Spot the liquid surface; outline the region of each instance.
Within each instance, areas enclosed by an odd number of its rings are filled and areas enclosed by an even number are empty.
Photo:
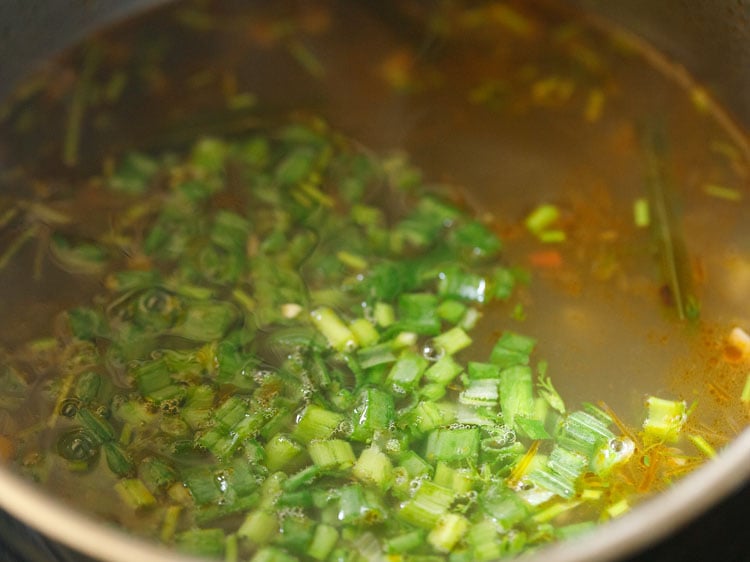
[[[698,88],[690,92],[647,64],[636,46],[591,28],[557,10],[495,3],[466,10],[449,4],[431,14],[419,3],[382,6],[366,3],[322,2],[257,6],[229,2],[217,3],[185,3],[116,29],[51,65],[47,73],[32,81],[6,110],[0,147],[4,188],[0,255],[9,257],[0,272],[0,317],[19,319],[0,328],[0,340],[10,356],[22,353],[26,342],[49,335],[51,317],[98,294],[101,276],[70,274],[46,250],[50,235],[56,231],[83,238],[106,230],[124,203],[108,197],[90,174],[107,175],[122,155],[134,147],[148,152],[183,148],[201,134],[230,135],[275,125],[293,114],[322,116],[332,127],[377,153],[403,150],[431,183],[452,185],[505,242],[504,259],[531,271],[533,281],[519,290],[517,304],[486,309],[474,339],[478,356],[488,356],[499,332],[515,329],[539,340],[535,355],[548,361],[555,386],[568,403],[602,401],[637,428],[646,395],[658,395],[696,403],[690,430],[719,449],[746,424],[747,409],[740,399],[745,381],[745,352],[728,338],[733,327],[747,327],[749,271],[746,149],[717,124],[709,99]],[[543,203],[554,205],[561,215],[553,225],[566,239],[544,243],[523,224],[531,212]],[[649,185],[655,181],[649,158],[658,158],[657,181],[668,205],[667,236],[653,225],[659,218]],[[47,415],[31,409],[27,420],[5,412],[0,419],[0,434],[9,438]],[[90,482],[91,496],[111,496],[115,506],[97,509],[102,516],[115,518],[120,509],[110,481]],[[632,206],[640,199],[651,200],[651,226],[637,226]],[[34,466],[33,446],[5,445],[20,466]],[[680,288],[700,306],[699,321],[680,319],[690,302],[675,295]],[[62,460],[51,459],[51,485],[71,478]],[[656,149],[649,141],[652,134],[664,140]],[[670,274],[670,255],[677,267]]]

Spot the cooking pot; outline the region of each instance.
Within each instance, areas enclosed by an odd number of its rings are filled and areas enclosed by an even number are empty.
[[[744,130],[750,128],[750,2],[737,0],[730,3],[717,0],[630,0],[626,2],[598,2],[594,0],[567,0],[572,6],[586,10],[595,21],[609,20],[655,47],[651,55],[657,65],[678,60],[680,67],[669,66],[679,80],[700,83],[726,111],[721,117],[745,147]],[[598,530],[578,539],[554,545],[529,557],[530,561],[585,561],[619,559],[632,555],[664,539],[737,491],[750,477],[750,430],[745,430],[713,460],[663,493],[645,502],[623,517],[601,526]],[[12,0],[0,4],[0,98],[8,94],[16,82],[51,55],[96,29],[168,0]],[[7,470],[0,470],[0,507],[12,516],[0,532],[10,542],[22,533],[19,521],[70,549],[50,550],[53,555],[81,559],[73,551],[99,559],[118,561],[184,561],[188,558],[138,540],[68,508]]]

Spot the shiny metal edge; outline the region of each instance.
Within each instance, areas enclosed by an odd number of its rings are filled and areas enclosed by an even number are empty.
[[[191,562],[199,559],[180,554],[163,546],[151,543],[89,517],[54,498],[37,485],[13,473],[6,467],[1,467],[0,472],[0,505],[11,515],[51,539],[67,546],[81,553],[103,561],[120,562]]]

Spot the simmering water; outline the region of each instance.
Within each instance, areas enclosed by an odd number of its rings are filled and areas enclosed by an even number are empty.
[[[665,69],[651,66],[644,47],[617,33],[595,28],[563,7],[533,2],[489,2],[466,8],[459,3],[314,1],[310,2],[187,1],[145,15],[99,35],[72,49],[22,86],[4,108],[0,140],[0,255],[8,258],[0,270],[0,344],[9,358],[23,353],[27,342],[50,335],[57,314],[99,294],[104,272],[73,274],[51,256],[46,245],[56,229],[84,238],[106,230],[125,204],[100,186],[117,159],[132,149],[155,153],[182,149],[204,134],[230,136],[271,127],[294,115],[316,115],[370,151],[406,153],[431,184],[457,187],[464,204],[490,223],[505,242],[504,259],[529,271],[533,280],[520,289],[518,306],[491,306],[480,321],[477,355],[487,356],[501,330],[516,330],[538,338],[537,356],[548,361],[554,384],[568,403],[601,401],[637,427],[646,395],[662,395],[697,403],[691,426],[715,447],[721,447],[747,423],[747,406],[740,400],[747,372],[747,358],[727,341],[733,327],[750,330],[750,239],[747,143],[723,125],[723,113],[699,86],[677,82]],[[146,513],[133,520],[122,514],[110,478],[71,474],[59,463],[47,476],[56,493],[77,504],[95,502],[98,514],[145,532],[154,524]],[[633,207],[649,196],[650,157],[658,161],[677,271],[665,273],[664,234],[653,227],[660,211],[651,205],[651,227],[637,224]],[[524,219],[542,203],[556,206],[565,240],[542,242],[524,227]],[[0,409],[0,437],[22,433],[48,415],[32,405],[18,419]],[[674,276],[701,308],[698,321],[680,319]],[[662,137],[663,149],[648,144],[653,130]]]

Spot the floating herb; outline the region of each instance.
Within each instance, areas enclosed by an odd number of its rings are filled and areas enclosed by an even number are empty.
[[[667,169],[667,150],[665,133],[657,124],[649,124],[643,128],[641,139],[646,169],[646,181],[652,229],[658,245],[658,255],[665,286],[666,301],[676,310],[679,319],[696,320],[700,313],[700,306],[694,291],[691,266],[684,238],[674,210],[673,195],[669,183]]]
[[[518,271],[497,264],[504,247],[492,229],[465,210],[425,190],[417,171],[402,159],[397,172],[392,161],[363,152],[316,120],[230,141],[211,137],[197,141],[183,158],[127,154],[103,184],[132,203],[114,237],[151,265],[147,270],[125,268],[109,237],[98,242],[54,235],[52,250],[62,268],[91,275],[106,275],[105,292],[91,304],[66,312],[66,335],[37,352],[65,357],[66,372],[51,390],[54,411],[45,426],[57,436],[56,453],[71,471],[88,471],[101,462],[124,509],[160,513],[162,539],[196,555],[309,556],[320,561],[347,547],[441,557],[451,553],[473,556],[520,553],[557,536],[549,531],[570,518],[613,517],[628,509],[629,490],[616,480],[644,439],[656,447],[679,438],[686,413],[681,403],[652,397],[642,437],[616,433],[619,420],[600,410],[569,410],[534,354],[536,339],[503,329],[485,361],[465,360],[475,344],[471,332],[486,307],[505,303],[512,309]],[[404,205],[389,210],[364,207],[358,195],[381,181]],[[548,232],[560,214],[556,206],[538,206],[525,223],[534,234]],[[14,367],[6,367],[7,408],[17,408],[26,387]],[[639,486],[657,487],[665,457],[652,450],[655,463]],[[499,521],[525,534],[510,544],[492,521]],[[694,434],[692,443],[706,455],[712,446]],[[601,478],[603,490],[587,488],[586,475]],[[157,179],[164,172],[177,179],[164,188]],[[115,370],[123,380],[111,381],[103,374]],[[153,200],[144,213],[143,197]]]

